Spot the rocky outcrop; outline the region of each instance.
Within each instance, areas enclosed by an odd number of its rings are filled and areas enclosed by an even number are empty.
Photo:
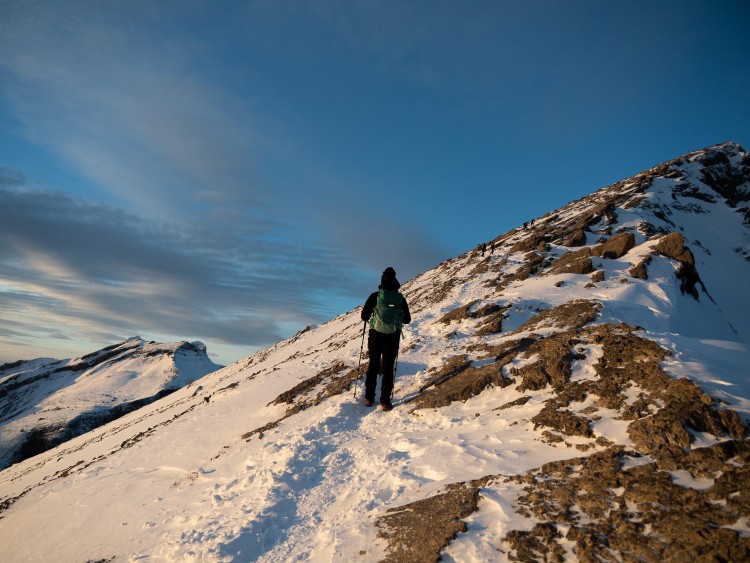
[[[509,560],[514,561],[565,561],[566,550],[563,545],[574,545],[577,561],[610,561],[617,560],[682,562],[687,561],[746,561],[750,556],[750,538],[730,529],[750,509],[750,449],[746,441],[735,440],[675,455],[672,471],[683,471],[693,479],[706,475],[713,481],[710,487],[698,489],[677,484],[672,474],[655,462],[644,461],[638,452],[615,446],[587,457],[548,464],[525,476],[508,479],[525,485],[526,494],[519,499],[519,512],[540,522],[530,530],[509,532],[504,539],[510,547]]]
[[[611,259],[619,258],[625,255],[628,251],[634,247],[635,243],[635,236],[630,232],[624,232],[613,236],[601,245],[595,250],[595,254],[604,258]]]
[[[695,261],[693,254],[685,245],[684,235],[674,232],[660,238],[658,243],[655,247],[656,252],[685,264],[694,265]]]
[[[592,252],[591,248],[585,247],[580,250],[574,252],[570,252],[563,255],[555,261],[546,273],[550,275],[563,274],[569,273],[574,274],[589,274],[595,269],[591,260]]]
[[[662,237],[656,246],[655,251],[663,255],[678,261],[680,263],[676,275],[680,282],[680,289],[682,293],[687,293],[694,297],[695,300],[699,300],[699,293],[697,287],[699,283],[704,293],[708,293],[700,277],[696,268],[694,256],[690,249],[685,246],[683,234],[674,232]]]
[[[739,203],[750,200],[750,158],[745,154],[738,166],[730,162],[730,157],[736,157],[745,152],[740,146],[733,143],[725,143],[722,145],[701,151],[694,159],[703,166],[701,173],[701,180],[718,194],[725,198],[728,204],[733,207]]]
[[[615,259],[624,256],[635,244],[635,236],[630,232],[623,232],[611,237],[601,244],[596,245],[592,247],[585,247],[573,252],[569,252],[564,254],[553,263],[546,273],[550,275],[571,273],[569,274],[588,274],[594,271],[594,267],[591,257],[598,256],[607,259]]]
[[[479,489],[488,482],[488,478],[467,483],[450,484],[442,493],[388,511],[375,522],[379,530],[379,536],[389,543],[384,561],[391,563],[408,563],[433,562],[440,559],[440,551],[450,543],[458,533],[467,531],[467,525],[463,520],[477,510],[480,497]]]
[[[750,558],[750,538],[731,527],[750,515],[750,458],[749,430],[735,411],[727,409],[688,379],[672,379],[661,366],[670,353],[653,341],[636,334],[640,328],[623,324],[591,325],[598,304],[584,301],[543,311],[518,331],[565,325],[569,328],[545,337],[526,337],[494,347],[474,347],[496,361],[476,369],[466,355],[454,358],[415,402],[416,408],[432,408],[467,399],[494,385],[515,385],[519,391],[555,390],[530,421],[547,441],[596,452],[586,457],[552,463],[519,476],[490,475],[476,481],[454,484],[437,495],[389,511],[377,521],[382,535],[388,542],[388,561],[434,561],[453,535],[465,529],[464,520],[477,506],[482,487],[498,482],[514,482],[525,489],[517,503],[517,512],[538,522],[529,530],[509,530],[499,548],[512,561],[565,561],[572,545],[578,561],[625,560],[666,561],[704,560],[739,561]],[[600,410],[619,411],[619,418],[628,422],[631,446],[614,445],[591,430]],[[571,381],[572,362],[585,359],[592,346],[601,351],[593,378]],[[512,358],[534,358],[532,362],[502,375]],[[716,436],[717,444],[707,447],[696,447],[695,435]],[[420,534],[427,525],[434,531],[432,540],[409,541],[409,534]],[[528,404],[527,395],[495,409],[504,411]],[[707,484],[697,488],[689,486],[690,480],[703,479]]]

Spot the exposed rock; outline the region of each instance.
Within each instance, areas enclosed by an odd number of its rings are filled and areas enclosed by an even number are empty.
[[[503,410],[517,406],[522,406],[526,404],[531,398],[530,396],[524,396],[512,401],[504,404],[492,410]]]
[[[492,386],[504,387],[513,383],[512,379],[506,378],[503,374],[503,366],[510,362],[516,353],[528,346],[528,340],[524,339],[508,343],[506,351],[497,361],[479,367],[475,367],[461,355],[448,363],[420,390],[420,394],[407,402],[414,402],[413,410],[446,406],[455,401],[464,401],[479,394],[485,389]]]
[[[545,255],[537,252],[530,252],[525,257],[525,262],[516,272],[513,276],[514,281],[522,281],[526,279],[537,272],[544,263],[546,259]]]
[[[559,561],[563,542],[574,542],[574,554],[578,561],[746,561],[750,556],[750,538],[728,527],[748,515],[747,503],[750,480],[750,449],[746,441],[737,440],[675,456],[675,468],[689,472],[695,457],[710,459],[712,467],[717,467],[713,486],[703,490],[684,487],[675,483],[670,474],[662,470],[654,463],[639,464],[626,469],[626,461],[639,458],[639,454],[615,446],[589,457],[551,463],[525,476],[510,479],[525,484],[526,494],[519,499],[519,512],[541,522],[528,532],[511,532],[503,539],[512,548],[508,558],[513,561],[544,560]]]
[[[578,229],[565,239],[562,246],[571,247],[575,247],[584,246],[587,241],[585,232],[581,229]]]
[[[736,144],[734,149],[725,144],[719,147],[704,150],[696,160],[703,165],[702,173],[702,181],[720,195],[726,199],[728,204],[733,207],[739,203],[750,200],[750,190],[739,188],[744,184],[750,183],[750,164],[744,160],[740,166],[733,166],[727,153],[735,155],[744,150]]]
[[[689,448],[693,439],[690,431],[706,432],[718,437],[728,437],[739,439],[745,437],[746,429],[735,410],[717,409],[713,399],[707,395],[694,383],[686,379],[671,380],[665,389],[659,391],[654,395],[665,405],[654,414],[634,421],[627,427],[630,438],[638,445],[639,451],[650,454],[657,459],[669,459]]]
[[[580,250],[574,252],[570,252],[563,255],[554,262],[547,272],[547,274],[551,275],[568,273],[577,274],[586,274],[591,273],[594,269],[593,264],[590,258],[592,254],[592,249],[585,247]]]
[[[444,324],[448,324],[454,321],[459,321],[468,318],[468,311],[479,301],[475,300],[462,307],[457,308],[450,311],[445,314],[440,318],[435,321]]]
[[[527,531],[513,530],[507,534],[504,540],[510,544],[511,548],[510,560],[527,562],[536,561],[542,561],[552,563],[563,563],[565,559],[565,550],[557,541],[563,537],[554,524],[546,522],[535,524],[531,530]]]
[[[648,270],[647,266],[651,261],[651,256],[649,255],[644,259],[635,264],[632,265],[628,272],[632,277],[640,279],[648,279]]]
[[[688,183],[683,183],[675,186],[673,189],[674,196],[688,197],[709,203],[714,203],[718,200],[712,195],[702,191],[696,186]]]
[[[511,305],[498,309],[487,315],[481,324],[477,329],[475,333],[478,336],[482,336],[500,333],[502,332],[502,323],[510,306]]]
[[[448,485],[443,493],[399,507],[390,509],[376,521],[376,525],[379,529],[379,536],[387,540],[388,544],[384,561],[392,563],[432,563],[440,559],[440,551],[450,543],[458,533],[467,531],[467,525],[463,520],[477,510],[480,497],[479,489],[491,480],[486,478],[466,483],[456,483]]]
[[[591,437],[592,433],[587,419],[583,417],[575,415],[571,411],[563,409],[561,410],[557,409],[553,401],[547,401],[545,405],[540,412],[531,419],[536,428],[540,426],[545,426],[561,432],[569,436],[576,436]]]
[[[509,249],[508,253],[511,254],[517,252],[526,252],[538,249],[544,250],[550,239],[549,235],[545,232],[541,231],[533,231],[529,236],[515,244]]]
[[[254,429],[242,435],[243,439],[248,440],[257,435],[261,439],[267,430],[277,427],[280,422],[306,409],[319,404],[326,398],[340,394],[350,389],[352,384],[362,375],[358,369],[348,369],[345,363],[338,361],[325,368],[312,377],[301,382],[291,389],[277,396],[269,405],[289,405],[286,411],[279,419],[270,422],[262,427]]]
[[[589,300],[581,300],[579,299],[548,309],[542,311],[518,328],[516,332],[533,331],[546,327],[554,327],[562,329],[571,328],[580,328],[593,321],[596,317],[601,306],[600,302]]]
[[[544,389],[548,384],[558,388],[563,386],[569,380],[571,371],[571,363],[575,358],[572,349],[577,343],[573,338],[573,331],[567,331],[540,340],[528,347],[524,354],[525,357],[537,357],[536,361],[519,368],[512,369],[511,374],[522,381],[516,388],[520,391]]]
[[[596,249],[595,254],[604,257],[602,258],[613,259],[620,258],[635,246],[635,236],[630,232],[624,232],[613,236]]]
[[[601,282],[605,280],[605,272],[602,270],[597,270],[592,273],[591,278],[592,282],[597,283]]]
[[[680,289],[683,294],[688,293],[693,296],[697,302],[699,299],[699,294],[697,289],[697,285],[700,284],[705,293],[706,290],[694,265],[686,263],[682,263],[676,273],[676,277],[680,280]]]
[[[702,282],[695,266],[695,260],[693,254],[684,244],[684,238],[682,234],[674,232],[662,237],[655,248],[656,251],[666,256],[679,261],[680,265],[676,273],[676,277],[681,281],[680,288],[682,293],[688,293],[699,301],[699,294],[696,286],[700,284],[704,292],[707,293],[706,289]]]
[[[474,300],[467,305],[460,307],[448,312],[436,321],[444,324],[448,324],[453,321],[458,321],[470,318],[480,318],[490,316],[494,316],[498,313],[507,310],[507,306],[503,307],[495,303],[486,304],[480,307],[477,307],[478,300]]]
[[[680,233],[675,232],[662,236],[655,248],[657,252],[670,258],[677,260],[682,263],[694,265],[695,261],[693,254],[685,245],[684,236]]]

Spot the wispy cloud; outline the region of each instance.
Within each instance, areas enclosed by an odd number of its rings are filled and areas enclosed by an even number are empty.
[[[63,1],[0,1],[0,216],[0,353],[12,345],[67,340],[104,342],[136,332],[252,347],[271,342],[311,322],[320,322],[359,303],[375,284],[384,266],[395,266],[402,281],[513,226],[664,158],[746,133],[747,121],[735,102],[747,93],[747,35],[737,14],[748,10],[667,4],[654,7],[589,4],[572,11],[555,3],[479,3],[468,8],[449,2],[245,2]]]
[[[175,31],[171,37],[160,37],[114,17],[99,18],[74,5],[41,11],[33,18],[15,18],[2,25],[3,71],[10,77],[3,90],[26,134],[102,189],[154,213],[194,204],[199,197],[205,205],[205,193],[211,193],[215,199],[229,198],[238,191],[251,192],[260,188],[252,183],[253,130],[243,114],[241,100],[229,98],[197,72],[190,57],[201,58],[200,46],[185,34]]]
[[[95,339],[102,334],[118,333],[121,337],[140,332],[169,335],[200,335],[207,340],[251,348],[269,344],[289,335],[289,325],[303,328],[307,323],[319,321],[326,304],[316,297],[316,289],[323,288],[350,297],[356,290],[356,272],[329,251],[310,244],[302,248],[252,241],[246,250],[240,234],[227,230],[193,233],[189,226],[164,225],[106,206],[87,203],[63,193],[0,186],[0,290],[2,324],[12,327],[15,334],[36,332],[40,324],[63,327],[76,340]]]
[[[309,323],[324,320],[353,304],[368,283],[363,275],[371,261],[361,259],[362,249],[335,240],[343,231],[321,229],[330,216],[349,215],[338,205],[321,204],[312,192],[297,197],[301,186],[272,172],[287,167],[283,150],[294,142],[275,137],[273,123],[257,126],[252,93],[214,87],[210,74],[212,53],[199,40],[177,26],[154,33],[148,25],[160,19],[159,8],[149,3],[135,3],[126,11],[77,3],[64,5],[7,5],[0,26],[2,96],[21,128],[21,134],[87,182],[66,186],[67,192],[56,191],[60,186],[29,189],[24,173],[4,168],[0,177],[0,293],[5,336],[17,344],[45,338],[98,341],[140,333],[181,337],[192,335],[211,342],[255,348],[275,342]],[[265,172],[258,171],[260,159],[266,159]],[[304,177],[304,169],[291,176]]]

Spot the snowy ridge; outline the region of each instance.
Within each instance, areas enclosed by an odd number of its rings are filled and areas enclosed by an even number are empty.
[[[692,153],[624,180],[488,242],[486,254],[473,251],[449,260],[402,286],[414,315],[400,346],[394,411],[369,410],[354,400],[363,326],[357,309],[195,381],[164,398],[0,473],[0,558],[5,562],[55,558],[61,561],[103,560],[256,561],[302,560],[425,561],[545,560],[623,560],[628,556],[649,560],[714,555],[737,561],[750,554],[748,463],[750,307],[741,282],[750,271],[747,199],[750,192],[750,156],[730,143]],[[679,535],[696,529],[695,539]]]
[[[145,341],[138,337],[133,337],[125,341],[75,359],[64,360],[38,359],[0,366],[0,452],[0,469],[24,459],[107,422],[190,383],[209,373],[222,367],[211,362],[202,343],[177,342],[165,344]]]

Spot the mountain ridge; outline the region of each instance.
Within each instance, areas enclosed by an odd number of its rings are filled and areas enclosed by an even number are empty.
[[[126,414],[160,398],[204,375],[221,367],[208,360],[205,346],[200,342],[159,343],[146,341],[136,336],[77,358],[62,360],[47,358],[14,362],[0,366],[0,452],[0,469],[42,452]]]
[[[679,560],[714,557],[737,561],[750,556],[750,454],[747,441],[750,399],[746,368],[750,359],[750,309],[739,282],[750,270],[746,202],[750,193],[750,158],[738,144],[726,143],[687,154],[600,190],[489,241],[487,253],[471,250],[411,279],[402,286],[413,314],[399,353],[395,409],[388,413],[368,410],[351,397],[360,369],[362,326],[358,308],[213,373],[106,426],[0,472],[0,546],[13,545],[13,537],[25,537],[24,546],[0,547],[4,561],[64,554],[64,560],[141,558],[238,561],[286,559],[419,561],[450,560]],[[122,498],[114,507],[102,499]]]

